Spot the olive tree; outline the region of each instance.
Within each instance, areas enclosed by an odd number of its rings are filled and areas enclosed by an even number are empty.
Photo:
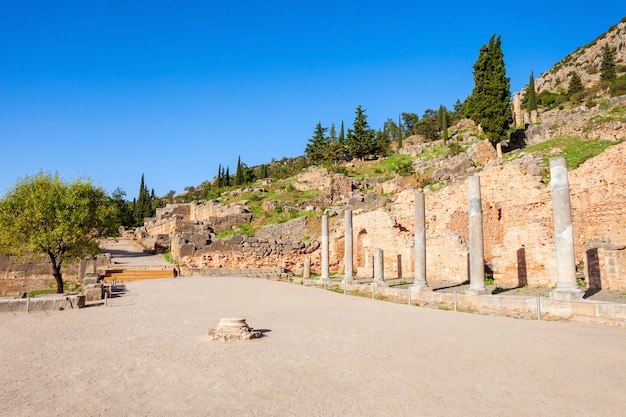
[[[60,179],[58,173],[52,175],[41,173],[21,179],[0,200],[0,253],[19,256],[47,256],[51,262],[58,293],[63,293],[63,281],[61,269],[64,264],[98,253],[99,249],[97,239],[112,231],[117,217],[116,208],[112,201],[101,188],[93,186],[89,180],[78,179],[73,182],[67,182]]]

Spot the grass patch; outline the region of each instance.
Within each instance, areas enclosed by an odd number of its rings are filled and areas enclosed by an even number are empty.
[[[563,152],[559,155],[565,157],[568,169],[575,169],[587,160],[600,154],[610,147],[620,143],[598,139],[586,140],[578,138],[566,136],[561,136],[538,144],[532,145],[522,149],[509,153],[505,157],[508,161],[517,158],[522,152],[529,153],[541,153],[544,165],[549,166],[549,159],[558,155],[554,155],[553,150],[559,149]],[[542,174],[546,183],[549,181],[549,171]]]
[[[166,261],[167,262],[171,264],[178,264],[178,262],[173,259],[172,255],[170,250],[166,251],[168,252],[163,253],[163,256]]]
[[[56,284],[51,284],[46,288],[36,289],[31,291],[27,293],[27,297],[31,298],[40,295],[53,294],[57,294],[56,288]],[[79,293],[82,289],[82,285],[76,282],[68,280],[63,281],[64,294],[75,294]]]

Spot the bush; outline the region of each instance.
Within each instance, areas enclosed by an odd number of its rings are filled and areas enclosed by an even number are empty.
[[[626,76],[624,76],[619,78],[611,85],[610,89],[610,93],[612,97],[620,96],[626,94]]]
[[[545,90],[538,94],[537,97],[537,104],[543,107],[548,108],[552,106],[556,103],[556,99],[560,96],[556,93],[551,92],[546,90]]]

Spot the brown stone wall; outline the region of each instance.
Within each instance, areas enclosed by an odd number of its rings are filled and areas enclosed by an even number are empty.
[[[48,288],[51,284],[56,289],[56,282],[52,274],[52,269],[50,261],[44,258],[28,261],[20,260],[12,256],[6,255],[0,255],[0,296],[17,296],[18,292],[28,292],[37,289]],[[74,264],[61,269],[64,280],[77,280],[78,270],[78,264]]]

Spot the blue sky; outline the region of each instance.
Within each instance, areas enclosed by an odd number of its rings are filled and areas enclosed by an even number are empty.
[[[472,66],[480,48],[495,33],[501,36],[506,68],[514,92],[526,85],[532,69],[536,77],[570,52],[594,39],[626,15],[622,1],[579,2],[559,3],[472,2],[362,1],[211,1],[109,1],[105,2],[0,0],[0,142],[3,156],[0,165],[0,196],[20,178],[40,171],[57,172],[67,180],[86,176],[109,192],[120,186],[131,200],[137,195],[142,172],[148,186],[160,195],[214,178],[219,163],[235,171],[238,157],[249,166],[303,154],[316,123],[352,126],[356,105],[363,104],[371,126],[379,129],[388,117],[396,119],[401,112],[423,113],[424,109],[453,105],[457,98],[464,100],[473,88]]]

